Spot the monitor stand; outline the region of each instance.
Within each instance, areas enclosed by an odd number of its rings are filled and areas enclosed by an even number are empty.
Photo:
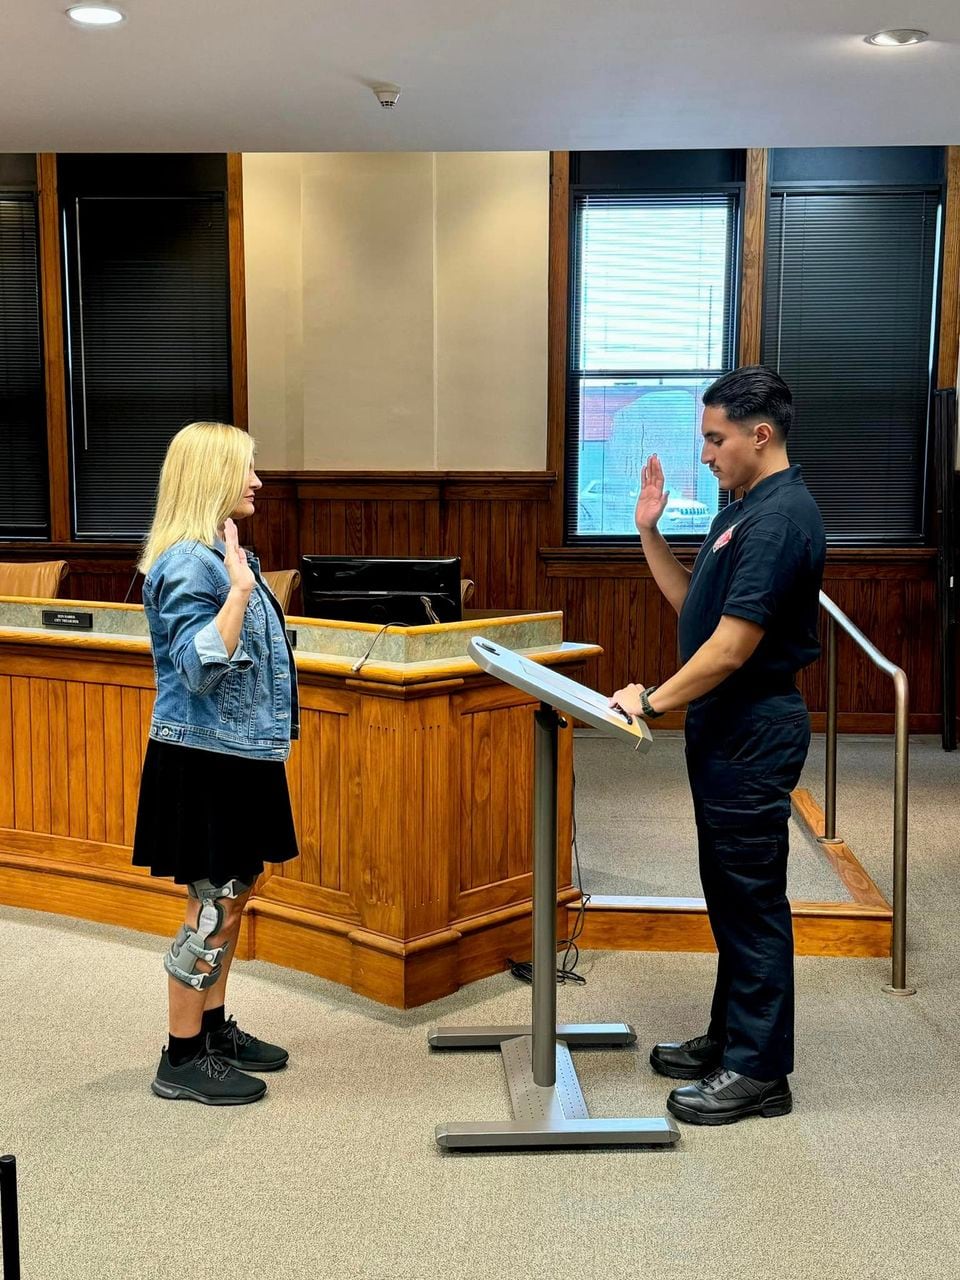
[[[514,1148],[672,1145],[680,1137],[672,1118],[590,1118],[569,1048],[629,1046],[637,1041],[635,1031],[626,1023],[567,1025],[556,1024],[557,906],[556,832],[558,731],[562,722],[557,712],[544,701],[535,716],[533,916],[533,995],[532,1026],[440,1027],[429,1032],[428,1041],[433,1050],[500,1047],[514,1114],[513,1120],[451,1123],[436,1126],[436,1141],[446,1150],[477,1150]]]

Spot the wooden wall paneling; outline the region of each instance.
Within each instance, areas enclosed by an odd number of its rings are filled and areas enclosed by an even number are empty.
[[[351,802],[343,749],[345,717],[326,715],[321,718],[320,750],[317,763],[319,791],[318,799],[319,819],[319,883],[325,887],[340,892],[345,890],[343,871],[344,856],[343,841],[350,828]]]
[[[403,704],[372,698],[364,700],[353,721],[353,731],[358,735],[363,787],[360,803],[357,855],[360,883],[356,886],[357,904],[366,927],[380,933],[396,936],[400,933],[402,909],[400,886],[400,869],[396,861],[396,833],[402,829],[403,811],[409,803],[409,797],[401,796]]]
[[[456,890],[457,898],[474,887],[474,873],[473,840],[470,836],[472,825],[472,816],[476,811],[474,800],[474,774],[473,761],[476,751],[474,736],[476,716],[461,713],[461,725],[458,740],[457,760],[460,803],[455,833],[457,854],[458,876]]]
[[[412,504],[408,502],[400,502],[395,504],[395,511],[394,554],[401,556],[409,556],[418,553],[411,548],[411,530],[410,509]]]
[[[70,810],[68,745],[69,735],[66,681],[50,680],[48,684],[48,700],[49,718],[48,733],[50,760],[51,831],[54,835],[67,836],[70,832]]]
[[[635,621],[638,611],[631,600],[633,584],[630,580],[613,580],[613,596],[611,620],[611,634],[622,637],[624,669],[637,671],[641,669],[635,657],[636,649]],[[616,669],[611,655],[605,674],[610,685],[611,694],[620,686],[616,682]]]
[[[937,388],[956,387],[960,354],[960,146],[949,146],[947,150],[947,180],[944,216],[942,281],[941,286],[939,339],[937,373]]]
[[[747,150],[743,216],[743,231],[740,310],[739,354],[738,365],[757,365],[760,361],[763,294],[764,241],[768,179],[768,151],[762,148]]]
[[[471,755],[461,758],[461,768],[468,770],[472,777],[471,793],[472,807],[470,813],[472,820],[466,828],[470,832],[468,884],[473,888],[491,882],[491,853],[494,825],[492,811],[492,771],[491,712],[479,711],[472,714]]]
[[[85,688],[85,749],[88,839],[106,842],[105,745],[104,728],[104,701],[102,685],[88,684]]]
[[[441,502],[428,502],[423,505],[424,528],[423,532],[424,546],[427,550],[427,554],[434,554],[441,551],[442,539]]]
[[[69,681],[66,685],[67,716],[66,739],[68,766],[68,800],[69,822],[68,833],[71,837],[85,840],[88,834],[87,815],[87,748],[84,686],[76,681]]]
[[[233,421],[235,425],[247,431],[248,418],[247,351],[243,211],[242,155],[238,153],[229,153],[227,157],[227,211],[230,299],[231,357],[232,383]]]
[[[14,779],[14,752],[13,721],[11,691],[11,678],[7,676],[0,676],[0,828],[13,828],[15,824]]]
[[[331,536],[332,546],[342,553],[349,554],[357,554],[362,552],[362,548],[349,540],[347,529],[347,503],[342,501],[334,501],[330,503],[331,515]],[[392,545],[388,554],[393,554]],[[390,503],[391,513],[394,504]],[[359,524],[362,528],[362,518]]]
[[[509,722],[518,715],[514,712],[492,717],[490,738],[491,786],[491,820],[492,835],[489,866],[489,882],[501,882],[510,876],[511,847],[522,843],[516,838],[520,834],[515,825],[514,802],[518,769],[512,749],[513,727]]]
[[[124,844],[124,783],[122,774],[116,763],[122,758],[123,742],[122,703],[122,690],[118,685],[106,684],[103,688],[103,724],[104,758],[103,776],[104,784],[106,842],[116,844]]]
[[[498,568],[492,560],[491,534],[492,526],[490,503],[473,502],[474,516],[475,542],[473,554],[478,586],[478,594],[482,603],[477,607],[486,608],[496,608],[500,602],[496,599],[496,590],[493,577]]]
[[[450,547],[451,554],[460,554],[462,558],[462,576],[475,581],[475,593],[471,602],[472,606],[479,609],[486,608],[487,587],[480,574],[480,567],[475,554],[475,505],[465,500],[456,504],[458,515],[457,525],[459,533],[459,552]]]
[[[533,798],[532,771],[528,780],[524,770],[515,769],[512,776],[509,831],[510,838],[505,878],[516,878],[531,872],[531,860],[527,850],[532,849],[533,833]],[[522,709],[513,711],[512,740],[509,746],[509,758],[515,762],[530,761],[532,766],[534,754],[534,717]]]
[[[244,542],[254,547],[264,569],[271,570],[298,568],[300,552],[300,505],[297,499],[297,488],[295,482],[273,473],[265,472],[260,474],[263,486],[256,498],[256,512],[243,530]]]
[[[41,679],[30,679],[31,769],[33,804],[33,815],[32,830],[44,833],[51,833],[49,709],[48,681]]]
[[[139,795],[140,778],[144,748],[141,718],[140,689],[125,687],[121,691],[121,718],[122,762],[113,761],[113,767],[122,775],[122,791],[123,835],[120,843],[133,847]]]
[[[275,872],[285,879],[303,880],[304,815],[303,808],[304,736],[312,732],[309,723],[315,714],[301,706],[300,712],[301,726],[301,738],[292,742],[290,754],[286,766],[286,773],[300,856],[293,860],[277,865]]]
[[[14,783],[15,827],[22,831],[33,830],[33,794],[30,753],[24,749],[14,751]],[[13,730],[12,735],[15,746],[32,743],[31,721],[30,682],[28,678],[15,677],[11,681],[12,722]]]
[[[50,537],[52,542],[65,542],[71,537],[71,520],[68,454],[68,405],[61,277],[60,228],[56,155],[50,153],[37,155],[39,208],[41,299],[50,511]]]
[[[324,732],[323,723],[328,718],[324,713],[304,710],[301,715],[301,736],[299,742],[299,782],[298,807],[300,815],[299,840],[300,855],[299,878],[308,884],[322,884],[321,862],[320,791],[336,786],[336,771],[329,775],[321,773],[321,740]]]
[[[412,799],[404,814],[400,855],[406,863],[404,875],[404,937],[417,937],[444,931],[449,927],[451,905],[447,864],[451,848],[453,827],[450,799],[456,787],[450,748],[453,725],[449,695],[416,700],[408,705],[404,749],[404,764],[408,779],[405,789]]]

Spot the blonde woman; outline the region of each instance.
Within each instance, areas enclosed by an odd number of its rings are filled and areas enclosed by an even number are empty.
[[[252,516],[260,481],[253,467],[254,442],[245,432],[225,424],[201,422],[184,427],[170,443],[161,474],[156,511],[139,566],[145,578],[143,596],[154,658],[157,692],[142,777],[132,862],[189,888],[184,922],[163,960],[168,977],[169,1035],[152,1088],[159,1097],[228,1106],[256,1101],[266,1093],[266,1083],[246,1073],[278,1070],[287,1064],[288,1052],[240,1030],[234,1018],[225,1016],[226,985],[244,906],[265,861],[280,862],[298,855],[284,766],[299,720],[295,666],[279,604],[261,580],[258,562],[239,547],[236,521]]]

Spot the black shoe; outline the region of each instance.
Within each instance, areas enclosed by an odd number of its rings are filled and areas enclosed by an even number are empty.
[[[232,1015],[219,1030],[210,1033],[209,1042],[215,1053],[232,1066],[247,1071],[267,1072],[281,1069],[287,1065],[289,1053],[281,1047],[262,1041],[240,1029]]]
[[[166,1048],[162,1052],[155,1080],[151,1084],[152,1091],[160,1097],[173,1100],[186,1099],[209,1105],[242,1105],[260,1100],[266,1092],[266,1084],[236,1070],[211,1049],[212,1036],[207,1035],[204,1051],[177,1067],[170,1064]]]
[[[674,1089],[668,1097],[667,1108],[675,1117],[690,1124],[717,1125],[732,1123],[749,1116],[758,1115],[769,1118],[788,1114],[792,1109],[792,1096],[786,1077],[770,1081],[760,1081],[720,1067],[695,1084]]]
[[[722,1055],[722,1045],[706,1034],[680,1043],[662,1043],[655,1046],[650,1055],[650,1065],[660,1074],[671,1078],[689,1080],[699,1080],[720,1066]]]

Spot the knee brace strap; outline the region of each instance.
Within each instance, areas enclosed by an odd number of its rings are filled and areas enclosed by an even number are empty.
[[[224,915],[220,902],[225,899],[235,899],[251,887],[234,878],[221,887],[208,880],[193,882],[188,887],[189,896],[200,901],[200,910],[196,928],[183,923],[164,958],[164,967],[170,976],[192,989],[205,990],[216,983],[221,973],[221,958],[228,948],[228,942],[216,948],[208,945],[209,938],[219,933],[223,925]],[[196,966],[198,959],[212,966],[209,972],[197,971]]]

